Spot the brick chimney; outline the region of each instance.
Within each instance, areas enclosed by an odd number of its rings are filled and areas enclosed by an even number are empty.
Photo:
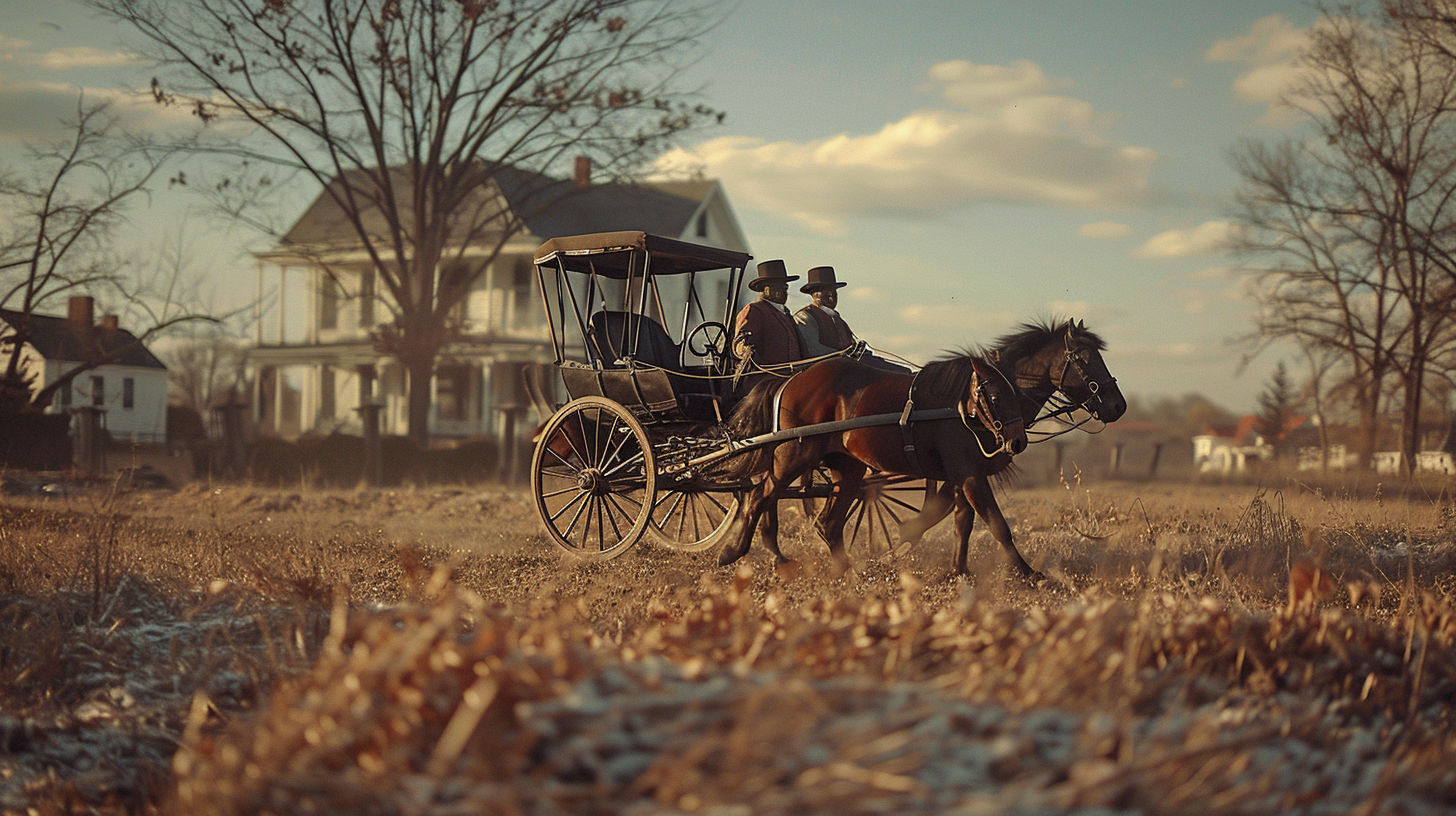
[[[574,174],[574,180],[575,186],[579,189],[585,189],[591,187],[591,161],[589,157],[580,155],[575,157]]]
[[[102,319],[102,327],[105,331],[112,332],[119,330],[119,319],[117,315],[113,314],[105,314]]]
[[[71,296],[68,302],[68,321],[76,332],[86,334],[90,332],[94,326],[94,299],[89,296]]]

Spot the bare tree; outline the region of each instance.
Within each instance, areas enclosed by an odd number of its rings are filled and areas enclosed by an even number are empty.
[[[1240,216],[1248,230],[1245,249],[1276,261],[1263,271],[1265,313],[1257,330],[1266,337],[1289,336],[1311,346],[1341,349],[1358,375],[1363,463],[1373,444],[1381,387],[1388,372],[1400,375],[1402,414],[1400,446],[1403,466],[1409,473],[1419,442],[1420,411],[1427,373],[1452,316],[1451,301],[1456,295],[1456,259],[1448,254],[1456,214],[1456,64],[1415,33],[1411,25],[1390,16],[1371,18],[1350,11],[1324,14],[1298,64],[1304,77],[1284,101],[1303,114],[1310,131],[1303,140],[1290,140],[1273,147],[1250,141],[1240,148],[1235,163],[1244,179]]]
[[[366,258],[394,314],[376,339],[409,373],[409,434],[419,442],[427,437],[429,386],[436,358],[450,336],[451,313],[530,213],[571,192],[573,185],[550,182],[577,155],[589,157],[596,171],[614,178],[640,167],[685,128],[722,117],[674,88],[679,67],[714,21],[700,2],[670,0],[85,0],[86,4],[141,34],[160,74],[153,91],[162,102],[188,105],[202,120],[228,128],[211,150],[234,163],[227,181],[205,185],[224,205],[281,239],[280,230],[247,206],[255,193],[277,187],[278,173],[301,173],[319,184],[349,227],[351,246],[287,246],[329,270],[346,269],[349,254]],[[499,190],[514,187],[513,207],[503,207]]]
[[[88,104],[79,97],[76,120],[67,123],[68,138],[46,146],[28,146],[26,170],[11,169],[0,178],[0,260],[0,307],[18,313],[9,323],[11,331],[0,339],[0,350],[9,355],[0,377],[0,410],[45,409],[54,394],[82,373],[129,353],[136,345],[175,324],[204,317],[180,308],[174,299],[151,299],[136,286],[124,261],[110,246],[130,204],[145,195],[171,151],[121,130],[105,105]],[[92,349],[88,359],[45,386],[33,390],[32,374],[21,370],[21,350],[31,335],[31,317],[70,295],[104,291],[119,301],[145,307],[151,319],[139,332],[136,343],[109,349]]]

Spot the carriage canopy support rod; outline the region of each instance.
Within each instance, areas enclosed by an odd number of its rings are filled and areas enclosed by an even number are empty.
[[[727,446],[689,461],[681,466],[687,468],[702,466],[762,445],[807,437],[841,432],[865,427],[900,424],[903,415],[897,412],[871,415],[805,426],[762,434],[741,440],[729,440]],[[954,419],[960,416],[956,407],[912,411],[909,418],[910,422]]]

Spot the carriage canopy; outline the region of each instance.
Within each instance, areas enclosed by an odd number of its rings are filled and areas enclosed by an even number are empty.
[[[722,269],[743,269],[751,256],[730,250],[700,245],[638,231],[625,231],[554,238],[541,245],[533,255],[536,266],[548,265],[570,271],[616,279],[625,279],[646,273],[652,276],[673,275]]]

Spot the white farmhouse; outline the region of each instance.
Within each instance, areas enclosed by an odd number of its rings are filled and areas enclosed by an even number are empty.
[[[168,377],[166,366],[132,333],[119,327],[117,316],[107,314],[98,326],[94,319],[94,300],[89,296],[70,297],[67,318],[0,309],[0,337],[13,336],[18,329],[25,329],[27,339],[19,350],[22,372],[33,376],[30,386],[32,395],[78,367],[103,359],[107,362],[75,377],[68,387],[61,388],[46,409],[47,413],[62,413],[83,405],[104,408],[104,426],[114,439],[145,443],[161,443],[166,441],[166,404]],[[0,365],[8,364],[8,354],[0,353]]]
[[[636,230],[747,253],[747,241],[720,183],[709,180],[592,185],[589,164],[578,159],[575,180],[549,182],[568,192],[553,194],[550,206],[533,207],[529,199],[541,190],[521,181],[528,175],[502,172],[488,182],[473,206],[509,208],[520,215],[526,231],[509,239],[455,314],[454,337],[439,356],[431,388],[430,434],[435,437],[530,435],[522,373],[528,364],[552,362],[553,355],[531,254],[549,238],[588,233]],[[259,430],[283,436],[361,430],[357,407],[371,401],[381,405],[381,432],[403,435],[408,425],[407,378],[404,366],[379,350],[374,336],[391,321],[392,305],[351,225],[325,190],[274,249],[257,254],[259,300],[272,312],[259,317],[257,345],[249,354],[257,372],[254,411]],[[487,253],[501,239],[498,233],[462,240],[467,256],[477,244]],[[704,302],[725,302],[727,291],[699,292]]]

